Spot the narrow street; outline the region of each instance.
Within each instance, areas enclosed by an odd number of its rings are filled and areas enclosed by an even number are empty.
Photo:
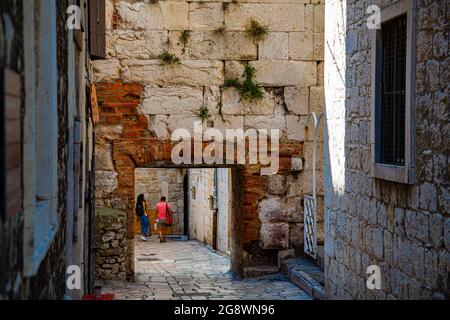
[[[346,300],[450,300],[450,113],[448,69],[450,62],[450,0],[51,0],[0,0],[0,300],[144,300],[146,308],[162,300],[252,300]],[[161,244],[155,236],[144,242],[147,235],[158,235],[163,227],[171,241]]]
[[[228,257],[216,253],[204,245],[196,241],[174,241],[163,244],[153,238],[151,241],[145,242],[137,241],[135,245],[136,255],[136,283],[114,282],[106,282],[103,288],[103,293],[115,293],[116,299],[125,300],[159,300],[163,299],[184,300],[269,300],[311,300],[312,298],[302,290],[292,284],[282,275],[267,276],[262,278],[245,280],[241,281],[233,278],[230,272],[230,261]]]

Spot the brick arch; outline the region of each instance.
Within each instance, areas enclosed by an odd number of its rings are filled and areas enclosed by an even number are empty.
[[[232,238],[234,250],[232,254],[232,270],[237,274],[244,277],[244,268],[259,262],[267,264],[264,250],[260,250],[258,243],[260,234],[261,223],[258,216],[258,203],[265,198],[268,191],[268,178],[260,175],[260,165],[249,165],[239,166],[235,165],[233,169],[233,197],[234,201],[231,220],[232,224]],[[134,232],[135,226],[134,209],[134,201],[135,169],[145,167],[173,167],[171,159],[172,148],[177,144],[171,141],[152,138],[126,138],[113,141],[113,157],[115,168],[118,173],[118,189],[114,192],[116,197],[128,205],[128,252],[127,275],[132,276],[134,268]],[[280,172],[290,169],[290,156],[299,156],[302,149],[300,144],[284,142],[280,151]],[[215,167],[224,167],[219,165]]]
[[[117,188],[108,196],[124,206],[128,213],[128,247],[127,277],[131,277],[134,273],[134,231],[135,215],[133,210],[134,206],[135,169],[145,167],[173,167],[171,159],[172,148],[178,143],[165,139],[159,139],[153,136],[148,129],[148,121],[145,115],[140,114],[139,107],[143,93],[143,85],[117,82],[97,84],[100,109],[100,126],[122,125],[123,130],[119,137],[112,138],[112,157],[114,170],[117,174]],[[260,243],[261,222],[258,215],[259,204],[268,194],[268,177],[260,175],[261,165],[249,165],[239,166],[235,165],[233,169],[233,190],[232,231],[233,250],[232,257],[232,270],[240,276],[245,277],[245,267],[268,265],[275,260],[277,251],[262,249]],[[303,143],[298,141],[281,140],[279,154],[279,174],[283,175],[289,173],[291,169],[291,157],[303,157]],[[203,147],[208,144],[204,142]],[[192,168],[196,166],[186,166]]]
[[[171,155],[172,149],[175,144],[171,141],[152,138],[126,138],[122,139],[118,139],[113,142],[113,159],[116,172],[118,172],[118,187],[113,195],[123,203],[128,204],[127,211],[128,224],[127,235],[128,240],[127,251],[127,275],[130,279],[134,273],[134,234],[136,220],[134,212],[135,182],[135,169],[145,167],[172,167]]]

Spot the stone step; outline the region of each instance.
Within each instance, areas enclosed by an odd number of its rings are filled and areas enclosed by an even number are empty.
[[[305,259],[287,259],[282,264],[282,271],[292,283],[296,285],[312,296],[318,300],[325,300],[324,285],[324,273],[322,269],[315,265],[311,262]]]
[[[265,276],[269,275],[278,274],[279,270],[277,266],[259,266],[255,267],[245,267],[244,270],[244,278],[256,278]]]

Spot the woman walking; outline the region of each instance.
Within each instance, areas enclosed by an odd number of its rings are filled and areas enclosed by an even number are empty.
[[[167,223],[170,223],[170,218],[171,210],[170,206],[166,201],[166,197],[163,196],[161,199],[161,202],[158,203],[156,207],[156,211],[158,216],[158,223],[160,239],[160,242],[167,242],[166,237],[166,233],[167,233],[166,229]]]
[[[140,194],[137,199],[136,206],[136,214],[140,222],[141,228],[141,237],[142,241],[146,241],[147,240],[146,236],[148,231],[149,231],[149,221],[147,211],[147,207],[145,199],[143,194]]]

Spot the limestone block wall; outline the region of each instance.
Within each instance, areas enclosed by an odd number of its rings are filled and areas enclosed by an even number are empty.
[[[97,207],[96,210],[96,229],[95,238],[96,250],[95,267],[96,279],[126,281],[126,263],[127,259],[126,255],[127,249],[127,241],[126,237],[127,227],[127,217],[125,212],[116,209],[104,208]]]
[[[217,250],[227,254],[231,248],[231,242],[230,238],[231,232],[231,228],[232,202],[234,201],[232,197],[231,182],[232,177],[231,170],[226,168],[222,168],[217,170],[217,206],[218,210],[217,245]]]
[[[222,131],[227,128],[280,129],[283,153],[279,174],[272,177],[260,177],[258,168],[245,168],[244,230],[242,245],[247,253],[240,256],[249,260],[241,265],[276,264],[278,251],[290,250],[301,256],[303,245],[303,216],[301,202],[303,195],[312,192],[312,142],[311,130],[304,129],[308,112],[323,112],[323,60],[324,2],[319,0],[178,1],[141,1],[107,0],[107,43],[108,59],[93,62],[93,67],[98,85],[101,108],[101,126],[97,129],[98,157],[101,164],[97,172],[97,197],[99,205],[128,208],[129,204],[124,195],[132,193],[129,172],[118,169],[130,160],[113,161],[114,142],[119,139],[152,138],[167,141],[175,129],[184,128],[191,131],[202,107],[207,108],[210,116],[204,123],[204,127],[214,127]],[[241,78],[246,64],[252,65],[256,70],[255,80],[263,86],[264,98],[257,102],[245,102],[234,89],[224,89],[225,80],[236,77]],[[257,43],[246,31],[252,18],[268,28],[266,39]],[[180,59],[180,64],[165,65],[158,57],[164,50]],[[291,155],[301,156],[302,170],[291,170]],[[320,203],[322,203],[323,187],[319,182]],[[291,144],[303,144],[303,148],[291,148]],[[184,41],[180,36],[189,31]],[[318,139],[323,142],[323,131]],[[323,226],[321,213],[319,227]]]
[[[172,209],[173,214],[172,216],[173,222],[172,226],[168,231],[174,235],[184,235],[184,178],[186,171],[182,169],[165,169],[143,168],[138,168],[135,172],[135,199],[140,194],[144,194],[147,203],[151,212],[150,220],[151,224],[152,232],[155,232],[154,227],[154,223],[156,219],[156,212],[155,208],[157,203],[159,203],[162,196],[166,197]],[[137,223],[138,231],[140,228]]]
[[[326,53],[325,80],[327,123],[325,151],[325,217],[326,293],[329,298],[378,299],[415,299],[448,298],[449,281],[450,219],[449,125],[448,78],[448,4],[441,1],[417,1],[416,46],[417,61],[416,65],[415,146],[417,181],[413,186],[373,179],[370,174],[370,147],[371,111],[370,107],[371,33],[366,26],[365,1],[326,1],[326,29],[325,38],[332,51]],[[369,265],[377,265],[381,267],[382,290],[369,290],[366,286],[366,270]],[[382,7],[395,1],[372,1]]]
[[[189,169],[189,205],[190,203],[189,211],[189,235],[190,239],[198,240],[212,246],[213,244],[213,208],[211,205],[211,199],[214,194],[214,169]]]
[[[190,239],[198,240],[207,244],[212,247],[216,246],[215,249],[224,253],[229,253],[231,244],[229,237],[231,232],[230,219],[232,214],[232,193],[230,189],[231,185],[231,170],[226,168],[220,168],[218,169],[190,169],[188,174],[189,188],[188,192],[189,200],[189,233]],[[214,215],[216,215],[216,226],[214,226]],[[214,230],[216,227],[216,239],[214,239]],[[241,214],[237,212],[234,214]]]

